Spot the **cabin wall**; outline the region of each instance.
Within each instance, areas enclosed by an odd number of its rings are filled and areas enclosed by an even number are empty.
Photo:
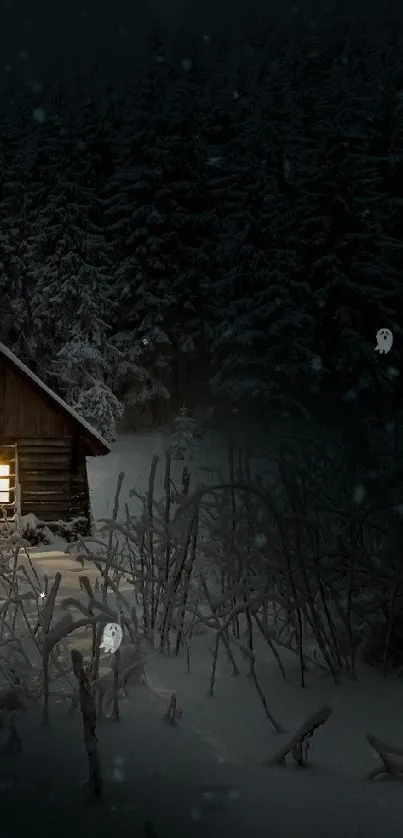
[[[0,361],[0,436],[17,438],[24,437],[55,438],[71,437],[71,431],[62,415],[45,400],[32,388],[12,371],[9,367]]]
[[[90,453],[88,441],[81,437],[73,424],[50,402],[19,376],[0,357],[0,445],[17,444],[17,468],[21,497],[21,515],[31,513],[44,522],[67,521],[80,517],[86,518],[90,531],[89,491],[85,455]]]
[[[67,521],[77,517],[86,517],[89,521],[88,484],[85,455],[81,441],[72,437],[64,439],[43,439],[23,438],[17,440],[18,476],[21,493],[21,515],[32,513],[39,519],[48,522],[63,520]]]

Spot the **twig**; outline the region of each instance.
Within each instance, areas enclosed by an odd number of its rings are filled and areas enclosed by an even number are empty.
[[[90,793],[98,798],[102,797],[103,789],[103,784],[101,766],[98,750],[98,742],[96,734],[96,711],[94,697],[92,693],[89,677],[84,669],[83,662],[83,655],[77,650],[72,648],[71,657],[73,671],[78,680],[80,705],[83,723],[84,742],[88,758],[89,774],[89,783]]]
[[[213,654],[212,666],[210,678],[209,694],[212,698],[214,696],[214,692],[216,673],[218,657],[219,646],[221,638],[221,634],[219,630],[216,633],[215,644]]]
[[[119,721],[120,717],[119,704],[119,683],[120,655],[120,651],[121,650],[117,649],[113,657],[113,707],[112,716],[115,721]]]
[[[55,574],[55,578],[51,588],[47,596],[46,601],[41,616],[43,636],[44,650],[51,626],[57,595],[62,577],[59,572]],[[49,655],[43,651],[42,661],[43,673],[43,723],[46,727],[49,723],[49,704],[50,688],[49,665]]]
[[[177,706],[177,697],[176,693],[173,693],[170,699],[167,710],[163,717],[163,721],[167,724],[174,726],[176,726],[177,722],[177,717],[182,716],[182,712]]]

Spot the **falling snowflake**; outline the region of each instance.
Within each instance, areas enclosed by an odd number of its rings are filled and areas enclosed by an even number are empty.
[[[365,489],[363,485],[359,484],[354,487],[354,491],[353,496],[355,503],[360,504],[361,504],[365,497]]]
[[[33,81],[31,84],[32,90],[34,93],[39,93],[43,91],[43,86],[41,82],[37,81]]]
[[[237,90],[234,90],[232,94],[232,97],[234,101],[237,101],[239,98],[239,94]]]
[[[117,783],[124,782],[125,776],[124,768],[125,760],[122,756],[115,756],[113,759],[113,768],[111,773],[111,777],[112,781]]]
[[[285,182],[289,183],[293,181],[294,168],[290,160],[285,159],[283,162],[283,169]]]
[[[21,60],[26,60],[28,57],[28,51],[23,49],[18,52],[18,58]]]
[[[39,123],[44,123],[45,119],[45,111],[41,108],[35,108],[32,113],[33,120]]]
[[[311,359],[310,364],[312,370],[316,372],[320,372],[323,368],[322,359],[318,356],[316,356]]]
[[[207,161],[207,165],[210,167],[216,168],[221,166],[224,160],[223,156],[210,156]]]
[[[181,63],[181,66],[184,71],[188,72],[192,69],[193,65],[193,61],[190,59],[183,59]]]
[[[261,549],[265,546],[267,542],[267,538],[265,534],[264,533],[260,533],[255,536],[254,540],[255,546]]]
[[[157,63],[161,64],[165,62],[165,60],[164,56],[160,55],[156,55],[155,58],[156,63]]]
[[[203,36],[203,40],[205,43],[209,43],[211,39],[210,36],[211,35],[205,34]]]

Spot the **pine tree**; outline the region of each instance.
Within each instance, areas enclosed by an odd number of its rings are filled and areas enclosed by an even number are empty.
[[[31,254],[28,238],[29,212],[29,186],[30,180],[29,161],[26,154],[26,136],[30,128],[30,118],[25,109],[25,94],[20,89],[15,79],[4,93],[7,108],[0,108],[0,117],[3,128],[0,140],[0,289],[2,305],[2,313],[0,329],[0,339],[11,348],[20,352],[26,357],[30,355],[28,345],[31,339],[31,278],[30,274]]]
[[[104,402],[109,394],[111,417],[117,412],[116,398],[109,387],[113,384],[113,368],[118,356],[110,341],[110,318],[109,277],[112,257],[102,231],[102,216],[95,190],[101,174],[89,157],[89,151],[82,138],[82,132],[72,120],[67,107],[57,114],[56,125],[51,121],[41,129],[41,149],[34,162],[29,192],[31,205],[29,238],[32,256],[31,274],[33,279],[33,290],[31,300],[32,320],[36,335],[35,358],[38,372],[73,405],[77,407],[93,399],[93,392],[102,392]],[[105,435],[114,436],[114,422]]]
[[[173,421],[173,428],[170,441],[170,449],[173,460],[188,460],[193,459],[196,448],[196,439],[199,429],[197,423],[186,407],[182,406]]]

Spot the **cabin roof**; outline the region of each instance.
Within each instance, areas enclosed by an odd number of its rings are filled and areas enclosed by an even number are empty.
[[[18,358],[10,349],[0,342],[0,357],[8,367],[12,369],[18,377],[26,382],[32,389],[36,391],[43,400],[47,401],[50,405],[65,417],[69,424],[76,428],[77,432],[90,443],[91,450],[94,455],[107,454],[110,450],[110,446],[97,431],[60,397],[53,391],[40,379],[22,362]]]

